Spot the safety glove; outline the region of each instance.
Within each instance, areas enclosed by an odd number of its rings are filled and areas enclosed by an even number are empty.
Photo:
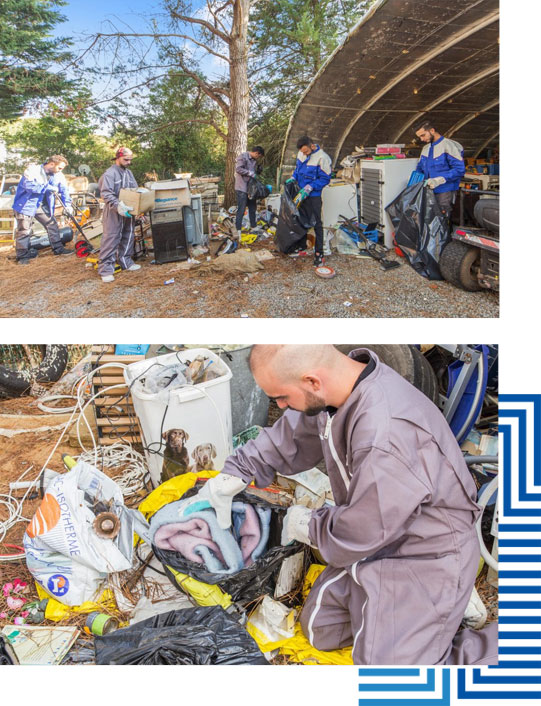
[[[74,209],[72,205],[73,204],[69,204],[64,206],[64,209],[68,215],[73,216],[74,214]]]
[[[431,178],[427,180],[427,184],[429,188],[434,189],[440,185],[446,183],[446,179],[443,177],[438,177],[434,178]]]
[[[292,177],[290,177],[290,178],[286,180],[285,184],[288,184],[296,182],[296,181],[297,180]]]
[[[218,524],[222,529],[226,529],[231,526],[231,509],[234,496],[243,490],[248,485],[245,481],[235,476],[225,473],[219,473],[218,475],[208,480],[200,491],[195,495],[187,499],[183,504],[179,512],[182,517],[189,516],[191,513],[206,509],[213,508],[216,513]]]
[[[302,201],[309,196],[313,189],[313,186],[307,185],[300,190],[293,200],[296,207],[298,208]]]
[[[309,524],[312,514],[312,510],[302,505],[291,505],[287,511],[282,525],[281,544],[284,546],[289,544],[296,540],[306,544],[311,545],[308,532]]]
[[[120,216],[125,217],[133,217],[133,214],[130,212],[131,210],[123,201],[119,201],[118,205],[117,206],[117,211]]]
[[[58,193],[59,191],[59,189],[57,185],[49,183],[46,188],[46,190],[54,194]]]

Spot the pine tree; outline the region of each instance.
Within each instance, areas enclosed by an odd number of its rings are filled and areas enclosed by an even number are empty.
[[[53,96],[57,96],[69,89],[70,83],[61,71],[61,65],[69,60],[71,56],[68,50],[71,41],[66,38],[57,38],[52,36],[52,29],[66,18],[56,9],[67,4],[65,0],[2,0],[0,14],[0,119],[13,120],[20,116],[31,103]]]

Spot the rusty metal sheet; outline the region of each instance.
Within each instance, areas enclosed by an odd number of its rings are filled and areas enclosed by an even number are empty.
[[[372,145],[394,139],[410,144],[414,136],[410,122],[430,111],[441,133],[471,116],[452,136],[463,144],[466,154],[473,154],[492,137],[497,145],[499,78],[499,21],[498,0],[381,0],[375,7],[350,33],[341,47],[334,53],[304,93],[294,114],[284,146],[282,163],[294,164],[297,137],[307,132],[330,154],[335,165],[358,145]],[[492,103],[489,114],[482,109]]]

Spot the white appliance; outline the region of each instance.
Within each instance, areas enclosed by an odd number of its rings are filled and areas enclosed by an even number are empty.
[[[340,220],[340,216],[344,216],[352,219],[357,220],[358,216],[357,193],[357,185],[349,183],[339,182],[334,183],[332,182],[322,190],[322,219],[324,228],[328,228],[336,225]]]
[[[196,348],[147,359],[130,364],[124,371],[124,378],[130,389],[134,407],[139,423],[152,483],[155,487],[166,479],[162,476],[164,459],[167,455],[167,433],[172,430],[182,430],[186,435],[186,449],[191,464],[194,464],[194,451],[201,444],[214,444],[214,454],[212,465],[208,470],[221,470],[226,459],[233,451],[232,440],[232,420],[230,382],[232,374],[226,363],[220,359],[217,353],[204,348]],[[164,390],[154,393],[147,392],[143,383],[145,373],[194,360],[199,354],[210,359],[220,376],[198,384],[179,387],[168,393]]]
[[[360,200],[360,222],[364,224],[377,223],[378,230],[383,234],[385,247],[393,247],[393,227],[390,219],[384,210],[406,187],[412,172],[416,170],[418,158],[406,158],[404,159],[376,160],[361,160]]]
[[[356,220],[358,218],[357,203],[357,188],[356,184],[345,183],[340,180],[335,183],[332,182],[322,190],[322,220],[324,228],[334,226],[339,220],[340,214]],[[280,209],[281,194],[273,194],[265,199],[266,206],[278,214]]]

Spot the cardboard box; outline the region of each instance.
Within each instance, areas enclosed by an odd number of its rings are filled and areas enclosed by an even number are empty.
[[[131,213],[135,216],[141,213],[147,212],[153,209],[155,204],[155,195],[153,191],[140,192],[132,188],[130,189],[121,189],[119,195],[119,199],[129,207],[132,209]]]
[[[179,180],[149,182],[145,185],[153,191],[155,198],[155,209],[172,208],[176,208],[191,205],[191,199],[189,185],[187,179],[177,179]]]

